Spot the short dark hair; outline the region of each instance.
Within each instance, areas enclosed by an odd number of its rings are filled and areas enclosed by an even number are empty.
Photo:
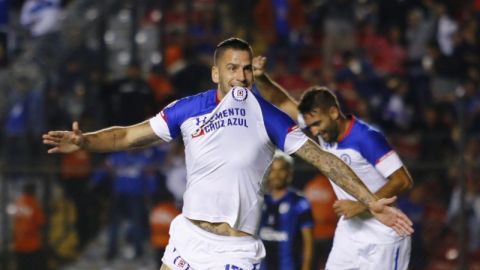
[[[250,56],[253,56],[253,51],[249,43],[242,39],[234,37],[231,37],[219,43],[216,47],[214,54],[214,64],[216,64],[218,60],[223,54],[227,49],[242,50],[250,52]]]
[[[305,91],[302,96],[300,102],[298,106],[300,113],[304,114],[312,112],[313,110],[317,108],[324,112],[328,110],[331,107],[336,107],[340,110],[340,106],[337,98],[327,87],[317,86],[313,86]]]

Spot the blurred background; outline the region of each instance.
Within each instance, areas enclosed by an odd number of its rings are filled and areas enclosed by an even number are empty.
[[[309,85],[326,85],[339,96],[343,109],[372,124],[384,132],[409,169],[415,182],[414,189],[399,198],[399,206],[414,222],[411,269],[480,269],[480,45],[479,40],[480,0],[200,0],[0,0],[0,269],[157,269],[156,255],[164,245],[165,227],[181,206],[186,181],[182,141],[150,149],[108,154],[92,154],[81,151],[70,155],[47,156],[40,134],[51,129],[70,129],[72,121],[79,121],[81,130],[88,131],[111,125],[129,125],[153,116],[172,100],[215,87],[210,78],[213,52],[217,43],[231,36],[242,37],[251,43],[256,54],[268,56],[268,73],[297,98]],[[295,171],[295,186],[308,192],[308,184],[321,176],[310,166],[298,161]],[[311,195],[319,200],[329,196],[326,192]],[[331,238],[333,233],[315,235],[320,238]]]

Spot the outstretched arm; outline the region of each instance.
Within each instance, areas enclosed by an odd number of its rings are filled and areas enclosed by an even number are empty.
[[[258,56],[253,59],[253,66],[254,70],[255,82],[263,98],[276,106],[289,115],[292,119],[297,120],[299,113],[298,108],[297,110],[298,103],[287,91],[278,84],[271,79],[265,72],[264,67],[266,62],[266,58],[262,56]]]
[[[125,150],[150,146],[156,144],[163,142],[154,132],[150,126],[148,120],[145,121],[136,125],[121,127],[119,126],[106,128],[95,132],[84,133],[80,130],[77,122],[72,123],[72,131],[50,131],[43,135],[43,143],[52,146],[47,153],[70,153],[82,149],[93,152],[108,152]]]
[[[412,223],[407,216],[397,209],[387,206],[395,201],[395,197],[388,199],[383,199],[379,200],[363,183],[345,163],[334,155],[321,149],[318,145],[309,139],[295,154],[316,167],[336,184],[368,207],[373,216],[381,222],[395,230],[400,235],[409,235],[413,232]]]

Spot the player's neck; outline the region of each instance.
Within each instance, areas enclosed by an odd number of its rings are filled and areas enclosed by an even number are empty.
[[[345,117],[343,114],[339,117],[339,130],[338,137],[336,141],[338,142],[342,140],[346,136],[350,129],[351,123],[354,120],[350,118]]]
[[[274,200],[277,200],[282,198],[283,197],[284,197],[288,190],[287,188],[282,188],[284,189],[274,189],[271,191],[271,195]]]
[[[216,102],[218,103],[224,98],[225,94],[221,91],[219,87],[217,88],[216,97]]]

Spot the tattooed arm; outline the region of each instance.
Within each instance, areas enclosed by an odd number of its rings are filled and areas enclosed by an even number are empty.
[[[110,127],[97,131],[83,134],[79,127],[77,121],[72,124],[72,131],[51,131],[43,135],[43,143],[49,145],[53,146],[47,153],[68,153],[83,149],[93,152],[110,152],[150,146],[156,144],[163,142],[154,132],[150,126],[148,120],[135,125],[123,127]]]
[[[300,149],[295,152],[296,155],[308,162],[317,168],[326,176],[332,180],[336,184],[368,207],[373,216],[381,222],[395,230],[400,235],[408,235],[413,233],[412,224],[408,217],[399,210],[388,205],[394,202],[396,198],[378,199],[363,183],[355,174],[341,159],[330,153],[322,150],[319,146],[309,139]]]
[[[295,154],[297,155],[317,168],[326,176],[332,180],[336,184],[344,190],[356,198],[361,202],[367,206],[378,199],[375,196],[345,163],[340,159],[331,153],[324,151],[316,144],[312,140],[308,140]]]

